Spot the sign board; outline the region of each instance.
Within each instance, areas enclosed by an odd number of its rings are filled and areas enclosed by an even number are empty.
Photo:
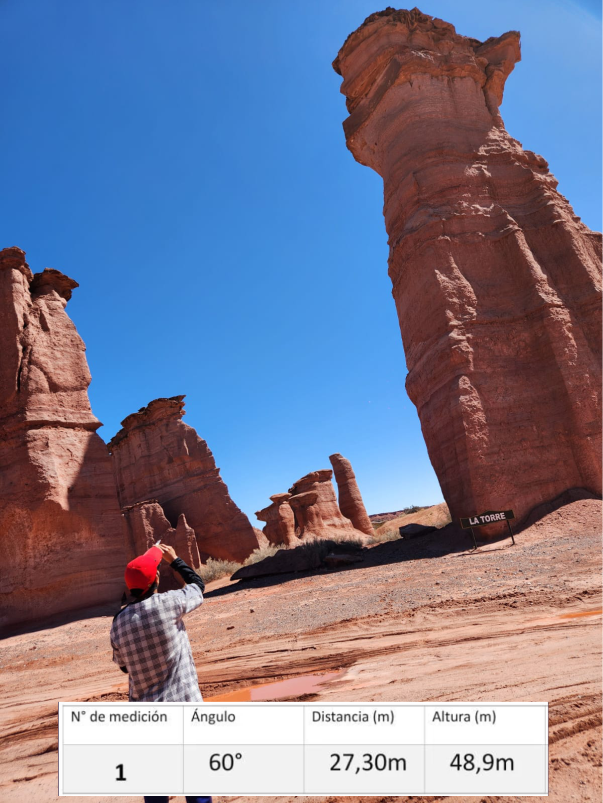
[[[474,527],[478,527],[498,522],[507,521],[514,519],[514,514],[512,510],[508,510],[506,511],[487,511],[483,513],[465,518],[460,518],[461,527],[464,529],[470,529]]]

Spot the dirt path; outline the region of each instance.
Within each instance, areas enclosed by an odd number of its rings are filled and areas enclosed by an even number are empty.
[[[207,697],[243,687],[304,674],[347,670],[311,698],[327,701],[431,701],[435,700],[550,701],[550,800],[559,803],[601,800],[601,503],[586,499],[551,514],[520,535],[516,547],[505,541],[473,552],[457,551],[435,557],[399,541],[373,548],[370,560],[351,570],[263,581],[247,586],[215,587],[188,626],[202,689]],[[126,687],[106,648],[110,618],[97,617],[3,640],[0,649],[0,793],[2,801],[50,801],[56,799],[56,701],[121,699]],[[236,798],[215,800],[300,802],[306,798]],[[133,801],[141,798],[87,798],[82,801]],[[328,803],[361,799],[328,797]]]

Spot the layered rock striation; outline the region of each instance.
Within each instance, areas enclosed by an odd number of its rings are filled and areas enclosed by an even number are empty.
[[[232,500],[207,443],[199,437],[194,429],[183,422],[184,409],[183,396],[156,399],[124,420],[121,429],[108,444],[112,456],[119,499],[123,509],[152,498],[158,501],[171,525],[175,527],[181,514],[185,515],[187,524],[194,529],[201,559],[211,558],[242,561],[258,548],[258,538],[248,519]]]
[[[372,536],[374,532],[372,524],[367,513],[357,481],[350,461],[339,453],[335,453],[329,457],[334,472],[338,490],[338,502],[341,513],[350,520],[356,529]]]
[[[419,12],[390,9],[370,16],[346,41],[332,66],[342,77],[349,116],[344,123],[347,144],[357,161],[374,169],[384,180],[384,216],[390,244],[389,268],[408,368],[407,390],[418,411],[429,455],[453,517],[512,507],[520,520],[534,507],[576,486],[601,494],[600,365],[601,348],[600,281],[601,235],[588,229],[573,212],[542,157],[524,148],[505,131],[499,111],[506,79],[520,57],[519,33],[512,31],[482,42],[459,35],[451,24]]]
[[[118,605],[123,588],[123,573],[126,560],[125,530],[115,487],[110,457],[96,430],[102,425],[91,411],[87,390],[91,380],[83,342],[64,309],[77,283],[57,270],[49,269],[33,275],[21,250],[14,247],[0,251],[0,547],[3,557],[0,590],[0,626],[30,621],[61,612],[112,602]]]

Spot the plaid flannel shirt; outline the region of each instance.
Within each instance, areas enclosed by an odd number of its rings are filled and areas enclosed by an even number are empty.
[[[201,702],[202,698],[189,640],[183,620],[184,616],[199,607],[204,600],[200,586],[190,584],[180,589],[157,594],[123,609],[114,620],[111,630],[111,643],[113,650],[113,661],[121,667],[126,667],[129,674],[129,700],[148,702]]]

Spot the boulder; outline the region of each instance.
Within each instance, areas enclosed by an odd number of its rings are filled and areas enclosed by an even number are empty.
[[[436,531],[438,529],[433,526],[428,526],[415,523],[411,523],[406,525],[399,527],[399,532],[402,537],[407,539],[419,537]]]
[[[349,115],[343,124],[348,147],[357,161],[374,169],[384,180],[384,217],[390,245],[389,266],[408,370],[407,391],[418,411],[429,455],[453,519],[490,510],[513,509],[519,522],[535,507],[576,486],[601,495],[601,236],[583,224],[560,192],[544,158],[526,149],[506,132],[499,112],[505,81],[520,57],[520,35],[515,30],[482,42],[457,34],[452,24],[420,12],[389,9],[373,14],[347,38],[332,66],[340,75]]]
[[[257,536],[247,517],[232,500],[207,443],[199,437],[194,429],[183,422],[184,404],[182,396],[156,399],[122,421],[122,428],[108,444],[112,457],[119,499],[122,507],[129,507],[150,498],[158,500],[169,522],[175,527],[180,515],[184,514],[189,525],[195,532],[201,559],[211,558],[243,562],[259,545]]]
[[[103,604],[118,606],[124,585],[123,574],[126,561],[125,525],[121,516],[110,459],[104,443],[95,431],[102,425],[91,411],[88,393],[90,378],[83,342],[64,309],[77,283],[54,268],[32,275],[22,250],[14,247],[0,251],[0,548],[3,556],[0,589],[0,625],[5,626],[27,622],[60,613]]]

